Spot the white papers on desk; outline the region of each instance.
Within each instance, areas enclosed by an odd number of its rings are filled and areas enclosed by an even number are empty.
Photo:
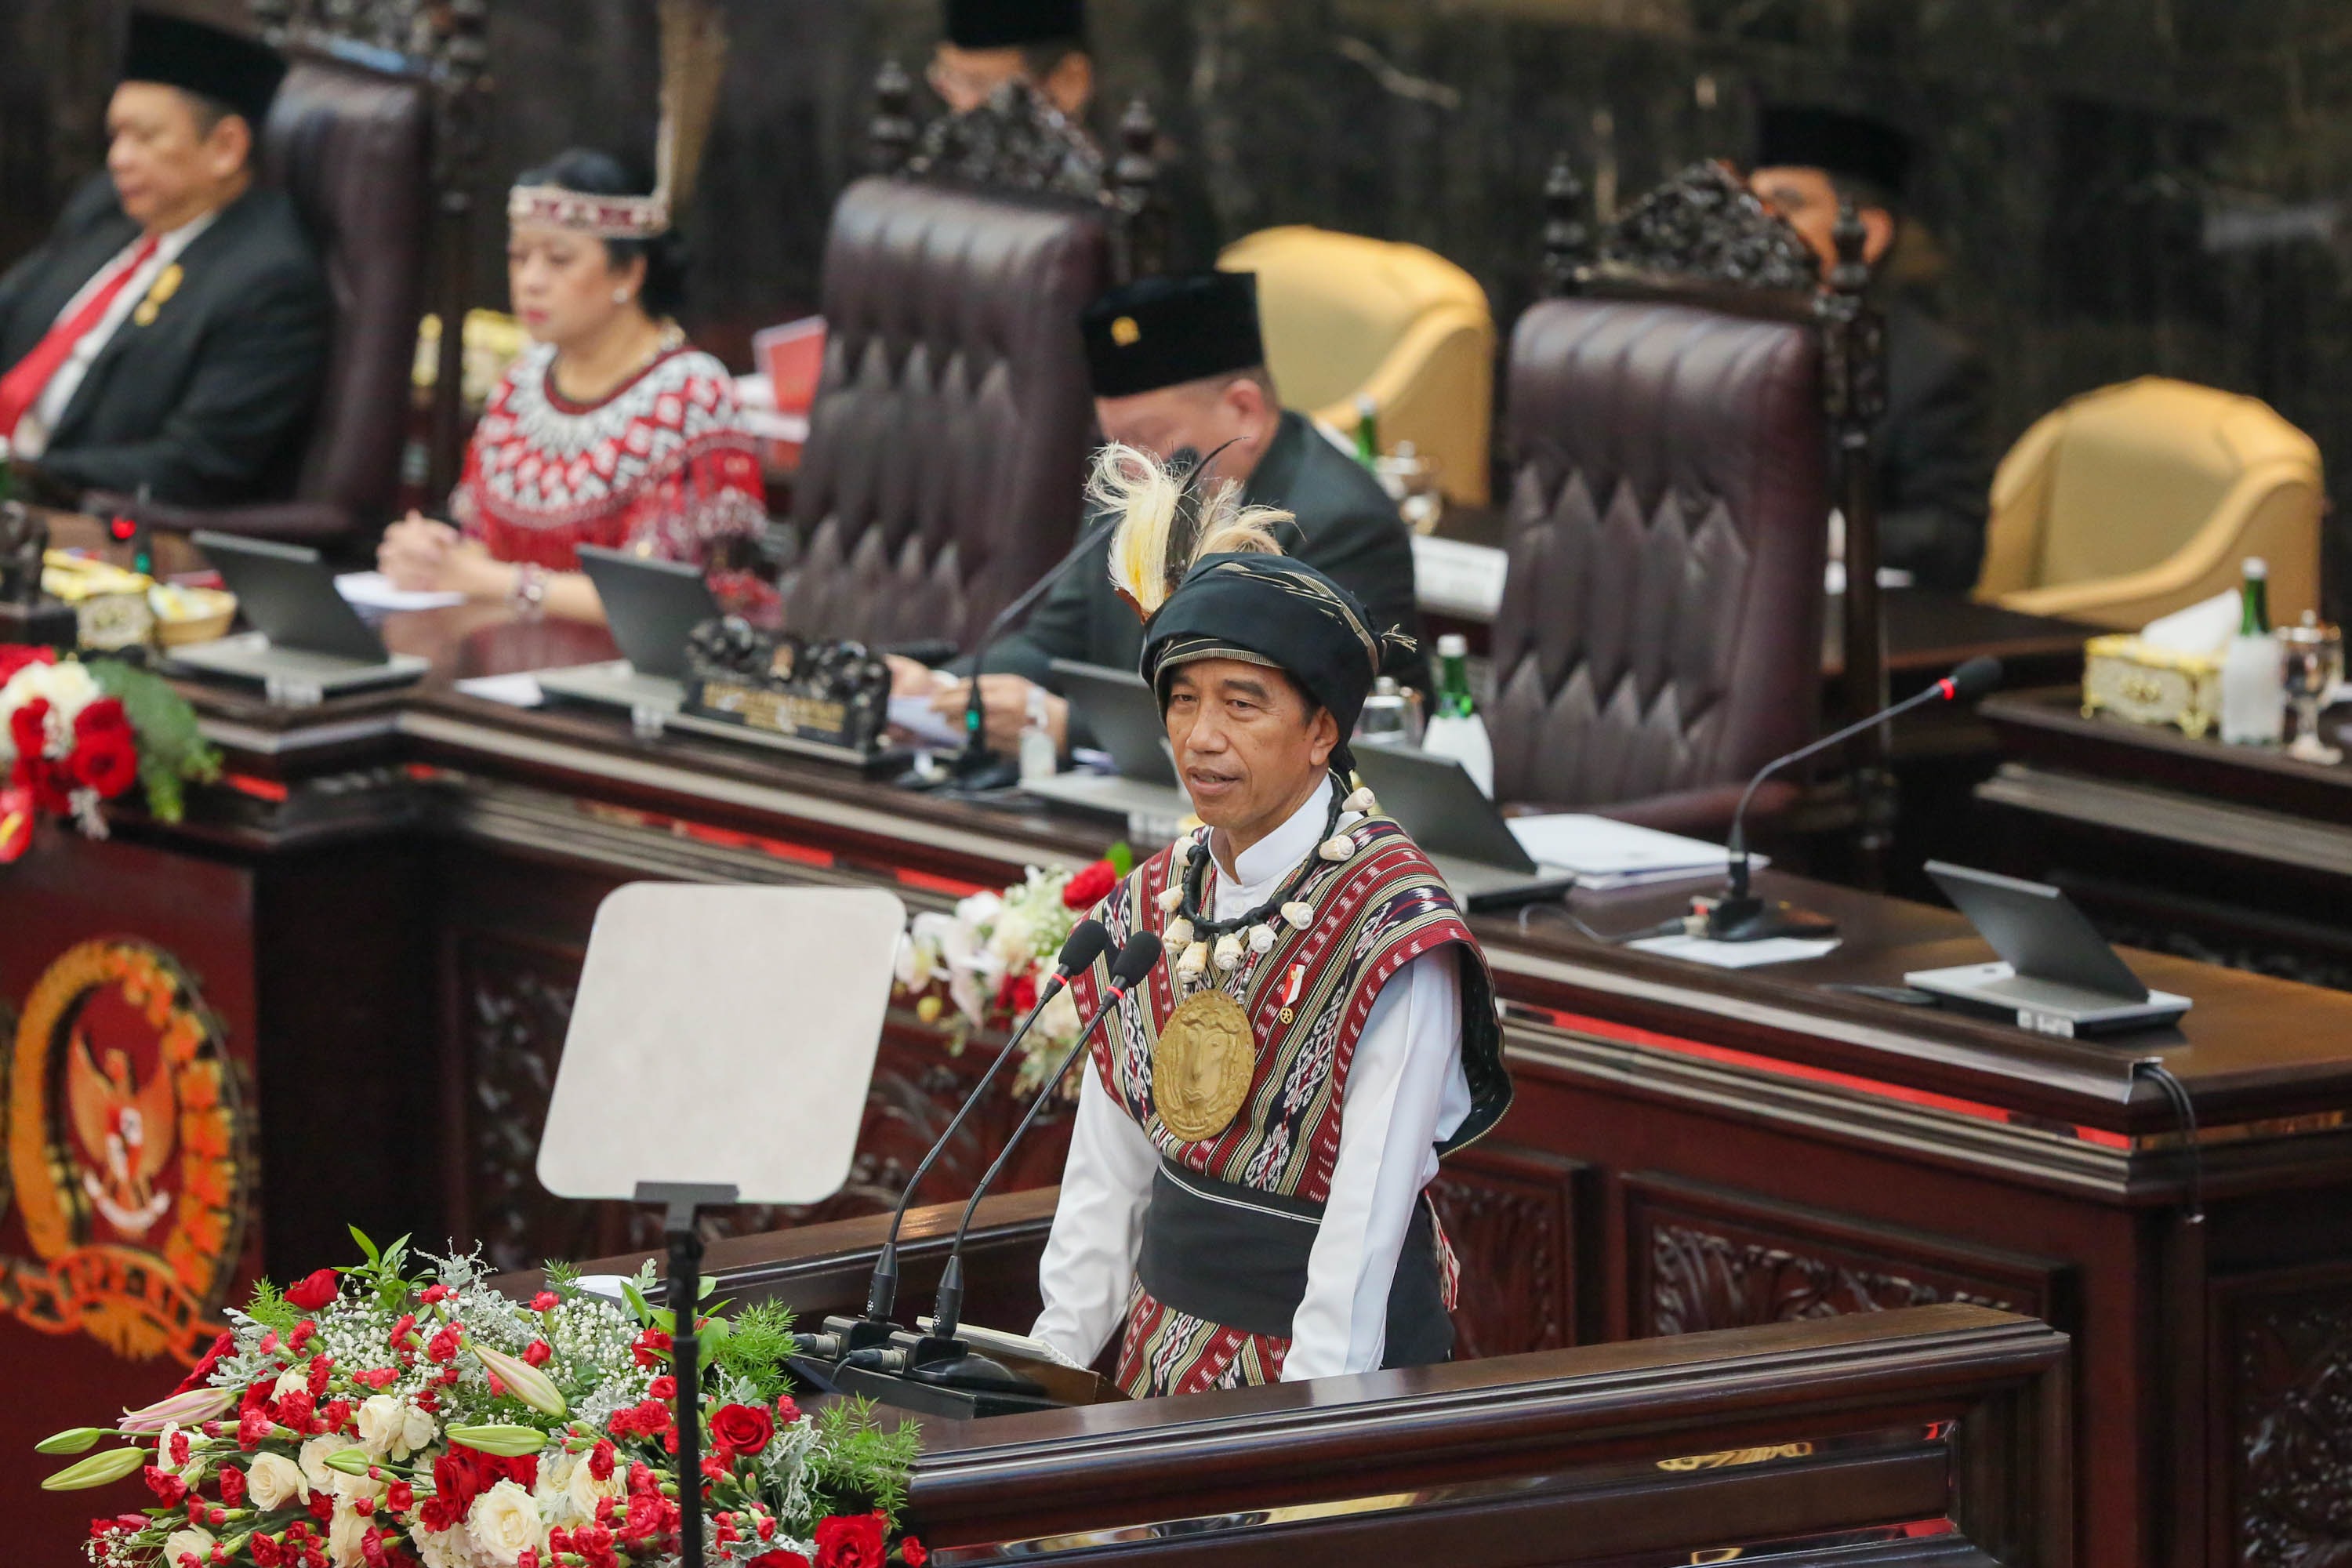
[[[521,672],[465,679],[453,683],[457,691],[476,698],[522,708],[539,708],[544,701],[544,693],[533,674]]]
[[[1840,938],[1802,939],[1783,937],[1747,942],[1724,942],[1685,933],[1637,940],[1627,944],[1632,950],[1674,957],[1717,968],[1738,969],[1816,959],[1838,947]]]
[[[460,592],[399,590],[383,573],[369,571],[338,574],[334,584],[343,598],[354,607],[386,612],[422,610],[452,606],[467,603],[467,595]]]
[[[1477,622],[1492,622],[1499,609],[1507,574],[1507,557],[1501,548],[1427,535],[1415,535],[1412,541],[1417,605],[1423,610]]]
[[[1720,846],[1591,815],[1561,814],[1509,818],[1507,825],[1528,855],[1540,865],[1573,872],[1578,888],[1602,891],[1724,873],[1727,863],[1727,851]],[[1769,862],[1759,855],[1750,863],[1759,868]]]
[[[890,696],[887,710],[887,723],[907,732],[918,744],[935,747],[961,747],[964,738],[961,723],[952,721],[933,708],[934,696],[925,692]]]

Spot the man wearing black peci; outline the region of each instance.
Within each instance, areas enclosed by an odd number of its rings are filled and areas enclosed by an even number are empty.
[[[928,81],[950,110],[961,114],[979,106],[1007,80],[1024,80],[1065,117],[1082,127],[1089,126],[1096,98],[1096,68],[1088,40],[1085,0],[944,0],[942,35],[927,72]],[[1221,226],[1198,167],[1164,134],[1151,150],[1157,165],[1156,186],[1168,220],[1166,265],[1176,269],[1213,266],[1221,245]]]
[[[0,434],[14,457],[64,491],[102,489],[182,503],[226,503],[286,489],[325,360],[330,309],[316,254],[285,194],[255,186],[256,140],[287,67],[270,48],[240,35],[171,15],[133,11],[120,83],[110,102],[108,170],[74,195],[48,242],[0,279]]]
[[[1253,273],[1214,272],[1142,280],[1097,300],[1081,319],[1103,436],[1168,459],[1182,450],[1213,459],[1211,477],[1241,483],[1244,501],[1291,514],[1279,531],[1284,550],[1326,573],[1361,601],[1378,630],[1418,636],[1411,535],[1389,496],[1362,467],[1317,430],[1306,416],[1283,408],[1265,363]],[[1141,631],[1109,584],[1108,541],[1096,544],[1036,607],[1024,629],[986,651],[982,688],[990,747],[1011,752],[1033,707],[1065,752],[1069,744],[1067,703],[1052,691],[1054,658],[1132,669],[1141,648]],[[941,679],[937,702],[942,715],[960,721],[966,701],[962,683]],[[900,691],[917,690],[934,678],[902,659],[897,663]],[[1402,656],[1403,674],[1420,668],[1418,653]]]
[[[1929,314],[1898,265],[1906,226],[1900,202],[1913,154],[1907,138],[1879,121],[1827,109],[1784,106],[1765,111],[1751,189],[1801,236],[1821,258],[1825,278],[1835,260],[1833,233],[1842,199],[1852,199],[1866,232],[1864,251],[1885,316],[1888,402],[1877,435],[1881,564],[1910,572],[1919,586],[1961,593],[1974,586],[1981,563],[1993,468],[1989,447],[1990,386],[1986,363],[1969,342]]]

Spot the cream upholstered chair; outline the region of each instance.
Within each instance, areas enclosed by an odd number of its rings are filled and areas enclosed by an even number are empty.
[[[1376,406],[1380,441],[1385,449],[1408,439],[1433,466],[1437,485],[1453,500],[1483,505],[1488,498],[1496,329],[1484,290],[1465,270],[1425,248],[1297,225],[1261,230],[1225,247],[1219,267],[1257,273],[1262,328],[1271,373],[1285,403],[1347,433],[1358,426],[1357,397],[1369,395]]]
[[[2007,608],[2128,629],[2236,585],[2243,558],[2259,555],[2267,563],[2273,619],[2290,623],[2318,603],[2320,521],[2324,505],[2321,458],[2314,440],[2254,398],[2160,377],[2146,377],[2082,395],[2037,421],[2004,459],[1995,478],[1985,558],[1975,596]]]

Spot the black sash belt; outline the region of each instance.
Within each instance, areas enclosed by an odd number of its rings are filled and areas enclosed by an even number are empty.
[[[1155,1299],[1175,1310],[1252,1333],[1287,1339],[1307,1289],[1309,1261],[1325,1205],[1218,1181],[1162,1161],[1147,1210],[1137,1267],[1139,1282]],[[1425,1364],[1450,1359],[1454,1335],[1443,1300],[1432,1215],[1425,1201],[1416,1201],[1389,1298],[1385,1366]]]

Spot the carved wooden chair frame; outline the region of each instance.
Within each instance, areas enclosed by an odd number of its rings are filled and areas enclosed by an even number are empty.
[[[1837,454],[1832,490],[1844,521],[1842,706],[1852,718],[1876,711],[1888,702],[1884,606],[1877,578],[1880,557],[1874,426],[1886,407],[1884,316],[1866,295],[1872,274],[1863,258],[1865,232],[1851,200],[1843,201],[1834,234],[1839,257],[1826,288],[1820,287],[1817,258],[1794,230],[1754,196],[1728,165],[1713,160],[1693,164],[1592,234],[1584,185],[1563,153],[1550,170],[1544,195],[1543,274],[1546,295],[1674,301],[1736,315],[1814,325],[1822,337],[1823,412]],[[1892,833],[1895,797],[1883,726],[1850,744],[1847,805],[1856,827],[1860,870],[1866,879],[1877,878]]]
[[[894,58],[881,66],[875,82],[875,110],[868,131],[870,168],[877,174],[999,191],[1023,192],[1099,204],[1108,211],[1113,280],[1119,285],[1165,270],[1169,218],[1158,185],[1159,125],[1145,99],[1131,99],[1118,124],[1117,156],[1107,158],[1089,134],[1019,80],[1001,86],[986,104],[965,113],[941,115],[924,125],[914,118],[912,78]]]

